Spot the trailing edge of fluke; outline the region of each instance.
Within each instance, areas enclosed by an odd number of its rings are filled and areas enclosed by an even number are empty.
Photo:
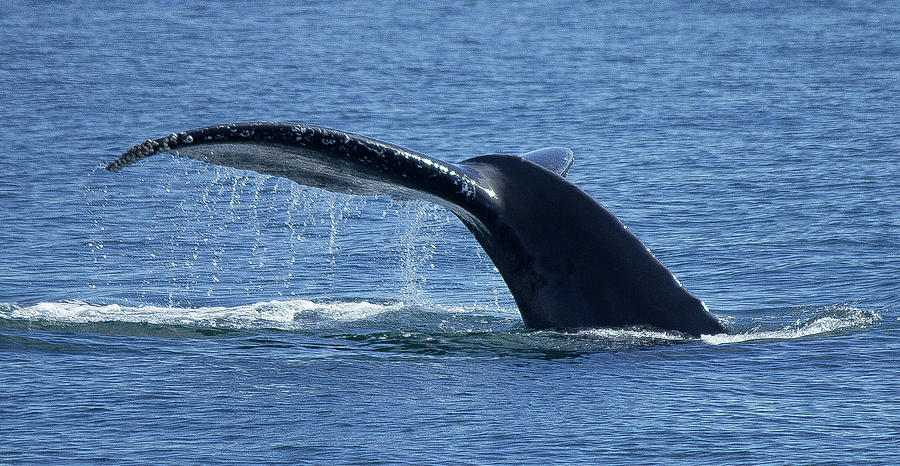
[[[597,327],[649,326],[694,335],[723,333],[725,329],[700,300],[693,296],[615,216],[564,177],[574,160],[571,150],[563,148],[547,148],[520,155],[484,155],[454,164],[356,134],[315,126],[267,122],[218,125],[178,133],[137,144],[105,167],[114,172],[151,155],[167,152],[215,164],[286,178],[303,185],[354,194],[388,194],[401,198],[430,200],[452,211],[470,230],[497,267],[513,295],[526,326],[538,329],[573,329]]]

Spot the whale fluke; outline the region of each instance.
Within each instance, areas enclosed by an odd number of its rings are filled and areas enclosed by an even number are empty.
[[[483,155],[454,164],[376,140],[336,130],[299,124],[269,123],[240,123],[196,129],[137,144],[105,167],[114,172],[151,155],[167,152],[208,162],[290,179],[300,184],[353,194],[386,194],[409,199],[424,199],[440,204],[455,214],[470,230],[497,267],[513,295],[526,326],[539,329],[569,329],[645,325],[694,335],[722,333],[725,329],[700,300],[684,289],[678,281],[622,223],[591,197],[563,178],[575,159],[570,149],[550,148],[519,155]]]

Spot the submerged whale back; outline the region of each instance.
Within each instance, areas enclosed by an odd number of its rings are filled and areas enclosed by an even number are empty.
[[[349,133],[305,125],[270,123],[250,123],[205,127],[138,144],[106,167],[115,171],[155,153],[168,152],[213,163],[283,177],[304,185],[353,194],[389,194],[397,197],[426,199],[443,205],[460,218],[489,255],[509,287],[527,327],[567,329],[604,326],[650,325],[696,335],[723,332],[723,327],[698,299],[691,295],[621,222],[592,198],[563,178],[573,160],[571,150],[559,148],[544,149],[519,156],[497,155],[480,156],[453,164],[393,145]]]

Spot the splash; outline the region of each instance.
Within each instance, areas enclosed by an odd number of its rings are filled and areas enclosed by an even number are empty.
[[[337,322],[362,320],[403,308],[403,303],[378,304],[365,301],[320,303],[302,299],[285,301],[270,301],[231,307],[202,307],[196,308],[149,306],[125,306],[117,304],[100,305],[81,302],[44,302],[28,306],[0,305],[0,318],[73,324],[118,322],[177,326],[243,329],[265,328],[284,330],[301,330],[325,321]]]
[[[844,332],[856,329],[864,328],[877,323],[882,319],[878,312],[871,310],[865,310],[848,306],[832,306],[813,318],[788,325],[776,330],[765,330],[755,329],[745,333],[710,335],[702,335],[701,340],[709,344],[716,345],[754,341],[787,340]]]
[[[628,344],[639,345],[651,343],[660,343],[686,341],[690,340],[690,337],[677,332],[673,332],[638,328],[598,328],[578,331],[577,336]]]

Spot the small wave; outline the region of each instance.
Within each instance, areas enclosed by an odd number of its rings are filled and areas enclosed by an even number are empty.
[[[403,308],[404,303],[379,304],[366,301],[319,303],[307,300],[292,300],[288,301],[270,301],[232,307],[201,307],[197,308],[146,306],[125,306],[117,304],[100,305],[81,302],[44,302],[28,306],[0,305],[0,317],[8,319],[73,324],[101,323],[110,322],[239,329],[270,328],[285,330],[299,330],[314,322],[329,321],[354,321],[368,318]]]
[[[377,303],[362,301],[315,302],[303,299],[282,301],[269,301],[231,307],[183,307],[104,305],[81,302],[46,302],[25,306],[0,303],[0,320],[6,320],[5,325],[57,329],[61,327],[100,333],[181,336],[184,330],[210,336],[245,330],[275,330],[293,332],[314,332],[320,337],[347,341],[380,351],[408,351],[432,354],[490,351],[501,354],[536,355],[543,357],[568,357],[614,349],[668,345],[699,340],[680,333],[639,327],[586,329],[574,332],[538,331],[525,329],[515,311],[472,307],[408,304],[401,302]],[[842,305],[819,310],[812,318],[771,330],[757,328],[733,334],[703,335],[699,341],[712,345],[758,341],[787,340],[838,333],[864,328],[881,321],[878,312]]]
[[[691,338],[682,333],[640,328],[597,328],[579,331],[576,335],[583,337],[606,340],[606,341],[638,345],[656,343],[688,341]]]
[[[847,331],[854,329],[864,328],[880,321],[882,316],[877,312],[872,310],[865,310],[853,307],[840,305],[829,308],[813,318],[795,323],[775,330],[765,330],[755,329],[749,332],[733,334],[704,335],[700,338],[706,343],[716,345],[754,341],[779,340],[788,340]]]

